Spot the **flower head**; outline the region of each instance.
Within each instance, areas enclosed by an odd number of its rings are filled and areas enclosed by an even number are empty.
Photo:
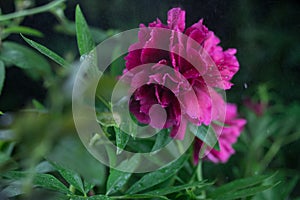
[[[212,123],[214,124],[212,126],[217,135],[219,135],[218,142],[219,142],[220,150],[218,151],[214,149],[207,147],[206,147],[204,155],[205,155],[205,158],[215,163],[221,162],[223,163],[227,162],[231,155],[235,152],[232,146],[236,142],[246,123],[246,119],[238,118],[237,113],[237,109],[236,105],[232,104],[227,104],[225,122],[224,120],[225,125],[224,127],[217,124]],[[200,150],[203,146],[203,142],[197,138],[194,142],[194,164],[198,163]]]
[[[263,116],[264,112],[265,114],[266,109],[268,106],[268,104],[266,102],[258,101],[257,102],[249,98],[248,98],[244,100],[244,105],[252,111],[258,116]]]
[[[188,123],[192,123],[197,126],[210,124],[219,117],[218,111],[225,109],[220,108],[226,106],[221,96],[216,92],[215,88],[219,88],[225,90],[231,88],[232,84],[230,81],[233,76],[239,69],[239,64],[235,56],[236,50],[231,48],[223,52],[223,48],[219,46],[220,40],[204,25],[202,19],[190,27],[185,28],[185,11],[179,8],[173,8],[168,13],[167,24],[163,24],[159,19],[147,25],[141,24],[138,36],[138,41],[129,47],[129,54],[125,57],[126,63],[126,68],[123,73],[125,77],[127,74],[131,79],[131,84],[136,88],[130,100],[129,105],[130,112],[136,117],[139,122],[149,124],[154,127],[172,128],[171,136],[178,139],[183,139],[186,129]],[[166,112],[166,121],[161,124],[160,120],[155,120],[151,119],[151,107],[155,105],[160,105]],[[142,70],[133,71],[141,66],[150,65],[151,66]],[[139,83],[146,83],[138,87]]]

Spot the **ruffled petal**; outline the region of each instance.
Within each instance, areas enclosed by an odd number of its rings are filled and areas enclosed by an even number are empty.
[[[185,11],[180,9],[181,8],[174,8],[168,11],[168,18],[167,23],[169,28],[173,30],[178,30],[182,32],[184,31],[185,27]]]

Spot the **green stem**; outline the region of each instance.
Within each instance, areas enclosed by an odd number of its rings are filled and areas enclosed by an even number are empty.
[[[112,111],[112,108],[109,102],[108,102],[100,95],[96,95],[101,102],[111,111]]]
[[[295,133],[290,135],[283,140],[282,139],[278,139],[278,140],[274,142],[270,148],[261,162],[262,164],[261,163],[261,167],[262,165],[264,170],[270,163],[280,150],[281,147],[299,139],[300,135],[299,132],[297,132]]]
[[[203,180],[202,169],[202,160],[200,160],[197,166],[197,179],[198,181],[202,181]]]
[[[287,136],[282,145],[283,146],[295,141],[299,139],[300,137],[300,132],[295,132],[297,133],[292,134],[288,136]]]
[[[24,10],[23,10],[16,12],[4,15],[0,15],[0,21],[4,21],[9,20],[16,18],[23,17],[40,13],[45,12],[52,9],[53,8],[61,4],[66,0],[57,0],[43,6],[42,6],[35,8]]]
[[[266,168],[276,155],[280,149],[282,145],[282,140],[278,140],[276,141],[275,141],[269,149],[267,153],[265,155],[261,162],[261,165],[263,169],[260,171],[262,171]]]
[[[197,167],[197,177],[198,181],[203,181],[203,175],[202,164],[202,160],[200,159],[198,164]],[[198,197],[201,199],[206,199],[206,194],[205,190],[202,190],[201,193],[202,194]]]

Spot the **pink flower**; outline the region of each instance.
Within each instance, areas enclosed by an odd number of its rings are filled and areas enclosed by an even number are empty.
[[[164,128],[172,127],[171,136],[179,139],[183,139],[186,127],[188,121],[200,126],[202,122],[208,125],[211,121],[212,114],[211,113],[212,101],[210,97],[210,93],[218,95],[214,90],[209,91],[209,90],[196,82],[192,88],[190,84],[177,70],[169,70],[164,61],[162,61],[157,64],[139,71],[134,69],[124,74],[123,77],[131,80],[131,86],[136,89],[131,98],[129,104],[129,109],[141,123],[150,124],[155,128],[161,128],[160,121],[156,119],[153,119],[159,123],[151,123],[150,114],[150,110],[153,105],[159,105],[166,110],[167,115],[167,119],[163,127]]]
[[[222,47],[218,46],[220,42],[219,38],[215,36],[213,32],[211,32],[210,36],[204,42],[204,48],[212,58],[216,65],[222,77],[223,89],[230,89],[233,84],[230,81],[234,75],[239,69],[239,64],[236,57],[234,56],[236,53],[236,49],[231,48],[225,51],[223,51]],[[212,86],[218,87],[219,83],[215,82],[216,83],[211,83]]]
[[[225,122],[225,126],[223,127],[217,124],[213,123],[212,125],[214,130],[219,137],[218,140],[220,148],[220,151],[210,148],[206,148],[205,151],[205,158],[215,163],[221,162],[223,163],[227,162],[231,155],[235,153],[235,152],[232,146],[236,142],[246,123],[246,119],[238,118],[237,113],[237,109],[236,105],[232,104],[227,104]],[[199,156],[200,150],[203,145],[203,142],[197,138],[194,142],[194,164],[197,164],[199,160]]]
[[[150,124],[155,127],[161,127],[161,125],[151,121],[150,116],[150,111],[152,106],[157,104],[167,111],[167,119],[163,126],[165,128],[172,128],[171,136],[180,139],[184,138],[187,123],[190,122],[198,126],[202,124],[208,125],[217,118],[217,115],[214,97],[220,99],[219,95],[213,88],[229,89],[233,84],[229,82],[233,76],[239,69],[239,65],[235,55],[236,49],[229,49],[225,51],[218,45],[220,41],[207,27],[203,25],[203,20],[201,20],[185,30],[185,12],[179,8],[173,8],[168,13],[167,26],[158,19],[147,26],[141,24],[137,42],[129,47],[129,54],[125,57],[126,63],[126,68],[123,73],[126,76],[132,77],[131,84],[136,85],[142,82],[148,83],[140,87],[135,91],[130,100],[129,105],[130,111],[137,119],[140,123]],[[150,70],[139,71],[132,74],[132,70],[144,64],[153,64]],[[168,65],[176,72],[163,71]],[[156,47],[167,47],[169,50],[165,50]],[[185,33],[187,37],[182,37],[180,33]],[[172,30],[166,33],[161,30]],[[217,67],[211,67],[215,63]],[[164,84],[169,83],[168,87]],[[188,61],[192,61],[193,65]]]
[[[264,102],[259,101],[257,102],[256,102],[253,100],[249,98],[248,98],[244,101],[244,105],[252,111],[258,116],[262,116],[265,112],[268,106],[268,104]]]

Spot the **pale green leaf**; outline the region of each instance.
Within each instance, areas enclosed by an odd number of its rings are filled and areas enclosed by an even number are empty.
[[[127,182],[131,176],[132,174],[128,172],[123,172],[126,171],[132,171],[139,165],[140,161],[140,156],[137,154],[131,158],[127,160],[125,160],[117,167],[119,168],[124,170],[125,171],[120,171],[113,168],[110,168],[110,172],[107,183],[107,190],[106,195],[111,194],[116,192],[120,190]]]
[[[198,189],[202,188],[202,189],[213,184],[214,183],[205,183],[205,181],[198,181],[196,182],[195,182],[187,184],[176,186],[165,187],[165,188],[154,190],[146,193],[144,194],[158,195],[162,196],[181,191],[182,190],[186,190],[192,188],[198,188]]]
[[[134,194],[147,189],[164,181],[175,175],[181,168],[184,164],[188,157],[189,156],[184,155],[175,161],[160,169],[156,171],[152,172],[149,173],[144,176],[138,181],[133,185],[130,187],[126,193],[130,194]]]
[[[63,167],[55,163],[52,163],[52,164],[58,171],[61,175],[70,185],[74,186],[77,190],[82,192],[82,194],[85,194],[85,191],[83,183],[81,178],[79,174],[74,171]]]
[[[230,200],[243,198],[255,195],[256,194],[262,192],[275,186],[276,184],[274,185],[265,185],[257,186],[241,190],[224,194],[223,195],[216,198],[214,199],[217,200]]]
[[[203,125],[199,126],[198,127],[192,124],[189,125],[189,130],[198,138],[210,147],[211,147],[218,151],[220,150],[220,148],[217,137],[215,132],[211,126],[209,127]]]
[[[45,110],[45,109],[44,105],[40,103],[40,102],[35,99],[34,100],[33,98],[32,103],[35,109],[40,110]]]
[[[69,66],[69,64],[61,57],[57,54],[46,47],[34,41],[27,38],[21,34],[22,38],[31,46],[37,50],[41,53],[48,57],[54,61],[58,64],[64,67]]]
[[[88,26],[86,21],[79,6],[77,4],[75,16],[76,32],[78,47],[80,55],[84,55],[89,53],[93,48],[94,50],[95,45],[92,37]]]
[[[230,193],[243,189],[248,188],[251,186],[255,185],[260,184],[265,180],[269,178],[274,175],[258,175],[260,176],[255,176],[247,178],[239,179],[226,184],[221,186],[212,192],[211,197],[221,197],[225,194]]]
[[[3,175],[6,177],[12,179],[20,179],[25,178],[29,176],[32,176],[33,178],[33,183],[35,186],[42,187],[46,189],[54,190],[55,191],[59,191],[64,193],[68,193],[70,192],[67,187],[52,175],[48,174],[42,174],[36,173],[38,174],[32,174],[27,172],[11,171]]]
[[[172,139],[169,135],[169,133],[168,129],[163,129],[158,133],[157,132],[156,136],[157,134],[156,139],[151,151],[153,152],[159,150],[167,145]]]
[[[31,69],[26,71],[34,78],[45,77],[47,77],[52,74],[51,69],[49,63],[40,55],[38,53],[27,47],[19,44],[17,43],[6,41],[2,43],[2,47],[0,51],[0,59],[5,62],[5,65],[13,65],[19,67],[23,69]]]
[[[126,146],[128,142],[130,137],[129,134],[128,134],[123,131],[119,129],[121,128],[114,127],[115,132],[116,136],[117,153],[118,154],[120,154]]]

